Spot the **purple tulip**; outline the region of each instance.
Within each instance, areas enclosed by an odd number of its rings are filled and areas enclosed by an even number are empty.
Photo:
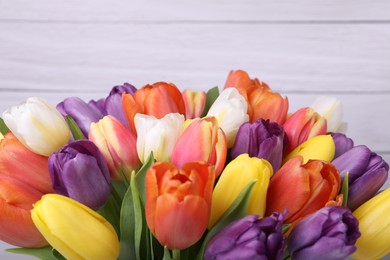
[[[111,192],[111,182],[109,170],[102,155],[99,151],[95,144],[87,140],[77,140],[66,145],[57,152],[53,153],[49,158],[48,165],[53,187],[56,192],[62,195],[69,197],[86,205],[91,208],[96,210],[103,206]]]
[[[250,215],[235,221],[231,223],[219,231],[208,243],[205,252],[204,259],[208,260],[211,259],[282,259],[285,241],[282,232],[282,224],[284,215],[276,212],[271,215],[260,220],[258,215]]]
[[[123,93],[127,93],[134,94],[137,89],[132,85],[128,83],[124,83],[123,85],[113,87],[105,101],[105,105],[104,103],[106,115],[111,115],[113,116],[123,123],[123,124],[128,125],[127,121],[124,114],[122,106],[122,95]]]
[[[356,249],[355,243],[360,236],[360,233],[358,227],[358,220],[353,216],[351,211],[347,207],[336,206],[334,207],[325,207],[319,210],[300,221],[293,229],[288,238],[288,250],[292,259],[297,260],[303,259],[305,260],[309,259],[324,260],[332,259],[333,260],[344,259],[353,253]]]
[[[81,99],[77,97],[70,97],[59,103],[56,108],[63,116],[70,115],[75,121],[85,136],[87,136],[89,131],[90,125],[92,122],[96,122],[100,120],[104,115],[93,106],[89,106],[86,102]]]
[[[373,152],[364,145],[356,146],[349,150],[331,162],[339,170],[342,180],[348,171],[349,173],[348,181],[349,185],[348,199],[347,206],[353,211],[362,204],[374,196],[387,180],[388,176],[389,166],[382,158],[382,157]]]
[[[247,153],[251,157],[256,157],[265,159],[269,161],[273,167],[275,173],[280,167],[282,161],[284,142],[285,135],[283,127],[275,122],[271,122],[267,120],[260,119],[252,124],[248,122],[241,125],[237,134],[234,145],[231,150],[232,160],[241,154]]]
[[[93,108],[98,111],[103,115],[106,115],[105,108],[105,98],[102,98],[98,100],[90,100],[88,103],[88,107],[89,105],[92,109]]]
[[[352,139],[347,137],[345,134],[339,133],[331,133],[331,135],[334,141],[335,145],[335,154],[334,159],[338,157],[346,152],[351,149],[354,145],[354,143]]]

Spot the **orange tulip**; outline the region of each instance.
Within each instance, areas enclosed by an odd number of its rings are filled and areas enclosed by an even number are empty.
[[[201,117],[201,116],[203,112],[206,100],[206,93],[203,91],[192,91],[188,89],[182,93],[182,94],[185,105],[186,113],[186,118],[188,119],[192,119],[196,118]]]
[[[239,90],[240,94],[244,96],[248,103],[248,109],[249,121],[252,123],[260,119],[268,119],[282,125],[286,119],[289,105],[288,98],[283,96],[278,93],[273,92],[267,84],[258,80],[257,78],[251,80],[246,71],[238,70],[236,71],[231,71],[229,74],[225,84],[225,88],[233,87]]]
[[[125,116],[128,123],[132,130],[135,132],[134,119],[135,114],[140,113],[154,116],[159,119],[170,113],[179,113],[184,115],[186,114],[185,105],[181,92],[173,83],[157,82],[151,85],[147,85],[136,91],[134,95],[128,94],[122,94],[122,102]]]
[[[336,199],[340,189],[340,175],[336,168],[328,162],[317,160],[311,160],[304,165],[302,156],[296,156],[285,163],[274,175],[271,179],[267,195],[267,204],[266,215],[269,215],[276,211],[281,212],[288,211],[285,220],[286,223],[291,223],[316,211]]]
[[[174,147],[172,154],[172,162],[178,166],[179,168],[187,162],[204,161],[209,163],[215,166],[216,178],[221,173],[225,164],[227,152],[227,143],[225,135],[221,128],[218,125],[217,120],[213,117],[208,117],[201,119],[199,118],[187,121],[185,128],[181,134]]]
[[[159,241],[162,245],[172,249],[183,249],[188,247],[197,242],[202,236],[206,229],[210,217],[212,192],[215,178],[215,173],[212,166],[208,164],[200,162],[194,162],[185,164],[180,170],[174,164],[165,162],[160,162],[154,164],[148,171],[146,175],[146,203],[145,207],[147,224],[152,233]]]
[[[291,115],[286,121],[283,125],[286,135],[288,139],[288,144],[285,148],[285,153],[288,153],[301,144],[315,136],[322,135],[326,134],[327,128],[327,124],[326,119],[322,117],[316,112],[312,108],[306,107],[298,110]]]

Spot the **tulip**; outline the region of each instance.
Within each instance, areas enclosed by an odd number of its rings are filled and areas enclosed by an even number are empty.
[[[260,219],[258,215],[250,215],[232,222],[217,233],[208,243],[205,252],[204,259],[208,260],[211,259],[282,259],[283,255],[285,240],[282,233],[283,215],[275,212],[271,216]]]
[[[59,149],[70,140],[70,132],[66,122],[62,116],[53,106],[43,99],[35,97],[31,97],[26,100],[26,102],[18,106],[11,107],[3,113],[3,119],[8,128],[10,129],[20,142],[34,152],[46,156],[48,156]]]
[[[202,161],[208,162],[215,167],[216,177],[218,177],[224,168],[227,152],[227,146],[225,134],[218,125],[218,123],[214,117],[210,118],[205,118],[201,119],[199,118],[186,121],[186,126],[185,128],[179,137],[173,149],[172,156],[172,162],[180,168],[187,162]]]
[[[270,162],[274,171],[277,171],[281,165],[283,153],[284,137],[285,137],[283,127],[276,123],[261,119],[252,124],[248,122],[240,126],[234,145],[231,150],[231,155],[233,159],[242,154],[247,153],[251,157],[256,157],[264,159]]]
[[[247,103],[244,97],[240,95],[236,89],[232,88],[228,88],[223,91],[215,101],[210,108],[207,114],[208,117],[215,117],[223,131],[225,132],[229,149],[233,146],[236,135],[239,128],[242,124],[248,121],[247,108]]]
[[[67,259],[117,259],[120,251],[120,244],[115,230],[109,222],[100,215],[81,203],[61,195],[55,194],[44,195],[41,200],[34,204],[31,214],[34,223],[39,230],[49,243],[55,249],[63,256]]]
[[[345,207],[325,207],[315,212],[302,220],[294,227],[288,238],[288,250],[292,259],[300,260],[301,259],[325,259],[340,260],[344,259],[353,253],[356,249],[355,243],[360,236],[357,219],[353,216],[351,211]]]
[[[53,187],[56,192],[62,195],[69,197],[82,203],[91,208],[96,210],[103,206],[111,193],[111,186],[110,173],[102,155],[99,151],[95,144],[87,140],[77,140],[65,146],[59,151],[52,154],[49,158],[49,169]]]
[[[6,175],[0,174],[0,240],[18,247],[33,247],[33,248],[45,246],[47,243],[44,237],[40,233],[32,221],[30,212],[33,204],[40,199],[43,193],[38,190],[19,180]]]
[[[95,100],[91,100],[88,102],[88,106],[93,109],[98,111],[103,115],[107,114],[106,113],[105,108],[105,98],[100,98],[102,99]]]
[[[353,211],[366,201],[373,197],[386,182],[388,177],[389,166],[382,158],[382,157],[373,152],[367,147],[363,145],[354,147],[331,162],[339,170],[342,180],[349,171],[348,180],[349,185],[348,194],[348,199],[347,206]]]
[[[248,74],[248,73],[242,70],[235,70],[237,71],[231,70],[233,71],[230,71],[225,83],[224,89],[229,88],[234,88],[238,89],[241,94],[245,94],[247,90],[253,87],[261,88],[262,87],[268,87],[266,83],[258,81],[260,80],[256,78],[251,80]]]
[[[96,122],[101,119],[104,115],[99,111],[93,107],[88,105],[85,101],[77,97],[70,97],[61,102],[57,105],[57,109],[63,116],[70,115],[75,121],[85,136],[87,136],[92,122]]]
[[[133,95],[124,93],[122,96],[122,101],[125,117],[131,129],[135,132],[134,119],[135,115],[139,113],[153,116],[159,119],[170,113],[179,113],[183,115],[186,114],[184,101],[180,91],[173,83],[157,82],[151,85],[147,85],[136,91]]]
[[[137,89],[132,85],[128,83],[124,83],[123,85],[113,87],[109,94],[109,96],[105,99],[104,103],[105,115],[111,115],[118,119],[121,122],[126,125],[127,125],[127,123],[122,104],[122,95],[123,93],[127,93],[133,95]]]
[[[331,133],[331,135],[335,144],[335,152],[334,159],[338,157],[346,152],[351,149],[354,145],[354,143],[352,139],[347,137],[345,134],[339,133]]]
[[[159,241],[161,245],[166,246],[171,249],[183,249],[192,245],[200,239],[207,228],[207,224],[210,216],[212,191],[214,186],[215,174],[213,167],[208,164],[201,162],[194,162],[185,164],[180,170],[174,164],[165,162],[156,163],[147,171],[145,180],[146,188],[146,197],[145,212],[147,224],[151,232]]]
[[[283,125],[286,134],[288,139],[288,144],[286,147],[286,153],[290,152],[298,146],[308,140],[316,136],[326,134],[327,130],[327,126],[326,119],[322,117],[311,108],[302,108],[297,111],[290,116]]]
[[[334,158],[335,150],[335,144],[331,135],[319,135],[308,140],[297,147],[292,151],[284,158],[284,162],[285,162],[294,157],[299,155],[303,157],[303,164],[311,160],[321,160],[329,162]]]
[[[211,215],[209,223],[209,227],[211,227],[216,223],[237,197],[243,189],[246,186],[253,181],[257,181],[252,190],[248,208],[248,215],[253,214],[259,215],[262,219],[264,215],[266,207],[266,198],[269,181],[273,173],[272,165],[268,161],[254,157],[249,157],[248,154],[242,154],[230,162],[223,171],[213,191]]]
[[[170,161],[174,146],[183,128],[184,116],[177,113],[171,113],[160,119],[154,118],[156,117],[141,114],[137,114],[134,119],[137,135],[138,135],[136,144],[138,156],[141,162],[144,163],[152,151],[156,161]]]
[[[291,223],[316,211],[323,207],[330,201],[334,200],[339,192],[340,188],[340,176],[338,171],[331,163],[318,160],[311,160],[303,165],[303,157],[296,156],[285,163],[275,174],[271,179],[268,190],[267,197],[267,206],[266,215],[270,214],[275,211],[280,212],[288,211],[285,219],[286,223]]]
[[[103,156],[109,168],[111,177],[116,180],[123,180],[123,173],[128,179],[132,171],[137,171],[141,165],[138,157],[136,145],[136,136],[126,126],[113,116],[106,116],[96,123],[92,123],[88,137],[99,149]]]
[[[359,222],[359,229],[361,233],[361,237],[356,241],[357,251],[351,256],[355,259],[362,259],[366,260],[375,259],[381,259],[385,256],[390,253],[390,217],[389,219],[390,211],[390,188],[388,188],[363,204],[353,212],[353,214]]]
[[[342,105],[340,100],[335,97],[327,96],[319,96],[313,103],[310,107],[316,112],[327,120],[327,132],[345,132],[346,128],[346,123],[342,121],[343,115],[343,110]]]
[[[188,119],[192,119],[196,118],[201,117],[202,114],[205,106],[206,98],[206,93],[203,91],[192,91],[188,89],[182,93],[183,97],[184,105],[185,103],[186,117]]]

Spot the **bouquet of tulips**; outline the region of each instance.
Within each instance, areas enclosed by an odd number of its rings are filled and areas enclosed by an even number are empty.
[[[363,145],[357,145],[343,133],[345,129],[340,101],[331,97],[321,97],[310,106],[289,112],[288,98],[272,91],[268,85],[256,79],[251,79],[245,71],[230,71],[222,92],[216,86],[206,92],[186,90],[182,92],[172,83],[159,82],[137,89],[128,83],[114,87],[106,98],[86,102],[76,97],[66,98],[55,107],[43,99],[34,97],[3,112],[0,126],[0,239],[15,246],[9,252],[31,255],[43,259],[308,259],[378,259],[390,253],[390,189],[381,190],[388,177],[389,165],[379,156]]]

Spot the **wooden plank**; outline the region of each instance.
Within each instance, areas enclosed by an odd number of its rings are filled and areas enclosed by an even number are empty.
[[[389,92],[390,72],[390,26],[379,24],[282,24],[118,24],[36,24],[0,23],[0,89],[66,89],[76,91],[80,89],[96,90],[129,81],[138,86],[161,80],[173,82],[182,88],[198,86],[209,87],[216,85],[223,86],[229,70],[241,68],[269,83],[275,89],[288,93],[304,91],[323,92],[355,92],[374,93]]]
[[[248,0],[238,1],[231,0],[219,1],[182,1],[178,0],[156,1],[137,1],[119,0],[115,1],[103,0],[85,0],[81,2],[76,0],[41,0],[37,3],[26,0],[15,0],[13,1],[2,1],[0,8],[0,15],[1,21],[36,22],[80,22],[84,23],[107,22],[135,23],[144,22],[167,22],[171,23],[190,22],[213,22],[217,21],[234,22],[270,22],[279,21],[312,22],[318,21],[323,22],[333,21],[352,22],[369,21],[374,22],[390,20],[390,2],[385,0],[378,0],[374,2],[367,0],[357,0],[335,1],[329,0],[313,2],[309,0],[285,1]]]

